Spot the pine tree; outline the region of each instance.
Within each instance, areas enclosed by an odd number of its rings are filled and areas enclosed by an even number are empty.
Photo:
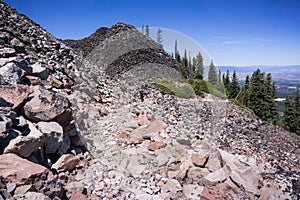
[[[218,82],[218,75],[216,67],[214,65],[212,60],[211,59],[211,63],[209,67],[208,78],[208,83],[209,81],[212,85],[216,85]]]
[[[218,82],[221,83],[222,82],[221,77],[221,70],[219,70],[218,73]]]
[[[251,107],[249,106],[250,90],[250,79],[248,74],[246,77],[244,86],[242,88],[241,95],[240,93],[239,100],[240,102],[247,107]]]
[[[181,62],[181,57],[177,47],[177,40],[175,40],[175,46],[174,50],[175,58],[180,64]]]
[[[150,37],[149,36],[149,32],[150,34],[149,30],[149,26],[147,24],[145,30],[146,36]]]
[[[196,58],[194,56],[192,59],[192,64],[193,70],[195,73],[197,69],[196,68]]]
[[[159,46],[162,46],[162,40],[163,42],[162,35],[162,30],[159,28],[158,27],[157,34],[157,43],[161,45]]]
[[[228,95],[229,98],[235,99],[239,93],[240,91],[240,87],[238,81],[238,79],[236,75],[236,71],[233,72],[232,80],[229,84]]]
[[[189,51],[188,62],[188,67],[190,72],[193,73],[194,73],[192,65],[192,61],[191,56]]]
[[[185,48],[183,59],[182,57],[182,66],[184,66],[187,70],[188,66],[188,63],[187,52]]]
[[[257,116],[271,123],[276,124],[278,121],[278,113],[277,104],[274,99],[276,95],[276,90],[275,85],[272,81],[271,75],[269,73],[265,78],[265,74],[258,69],[252,74],[250,81],[246,79],[246,82],[239,99],[241,103],[252,109]]]
[[[295,105],[291,96],[287,96],[285,102],[284,115],[282,121],[282,127],[291,132],[293,132],[299,134],[300,134],[299,120],[297,114],[298,114],[296,110]]]
[[[229,70],[226,71],[226,76],[225,77],[223,76],[224,77],[223,80],[223,84],[226,90],[230,89],[229,88],[230,82],[229,73],[230,75]]]
[[[297,88],[296,95],[294,100],[295,104],[295,108],[298,113],[299,117],[300,115],[300,88]]]
[[[182,57],[181,63],[182,67],[181,65],[181,72],[184,77],[187,78],[191,75],[190,74],[188,67],[188,63],[187,52],[185,48],[183,59]]]
[[[278,105],[277,104],[274,100],[276,96],[276,88],[274,82],[272,82],[272,77],[270,73],[268,73],[265,79],[264,84],[264,100],[266,104],[266,108],[267,110],[265,115],[265,119],[274,124],[278,124],[277,123],[279,119]]]
[[[144,34],[144,31],[145,27],[143,23],[142,28],[142,34]]]
[[[204,74],[203,58],[200,52],[199,52],[196,57],[195,60],[195,68],[196,66],[195,78],[198,79],[203,80]]]

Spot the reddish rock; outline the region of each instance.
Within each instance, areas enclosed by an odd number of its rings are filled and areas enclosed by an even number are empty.
[[[19,39],[15,38],[14,38],[10,41],[11,45],[18,47],[24,47],[24,45]]]
[[[37,150],[41,147],[43,146],[45,139],[43,134],[38,130],[36,128],[33,124],[28,121],[28,127],[30,131],[28,135],[24,136],[19,136],[14,139],[11,140],[8,145],[4,150],[4,153],[14,153],[22,157],[28,158],[33,152]]]
[[[27,79],[27,80],[30,84],[31,85],[38,85],[41,80],[39,77],[29,75],[25,75],[25,79]]]
[[[121,132],[118,136],[119,138],[124,139],[129,138],[129,134],[125,132]]]
[[[18,84],[16,85],[0,85],[0,95],[5,101],[10,103],[14,105],[13,106],[14,109],[18,107],[27,99],[29,94],[32,93],[32,89],[27,86]]]
[[[65,154],[61,156],[55,164],[53,164],[51,168],[56,170],[58,172],[66,171],[70,171],[72,170],[79,164],[80,160],[80,159],[72,154]]]
[[[146,115],[141,115],[137,118],[137,122],[140,126],[145,125],[149,125],[151,123],[148,119]]]
[[[202,157],[198,154],[193,153],[191,157],[192,162],[195,166],[200,167],[205,167],[206,161],[207,163],[208,156],[206,155],[203,157]]]
[[[159,121],[155,121],[153,122],[149,125],[145,131],[145,134],[154,133],[158,133],[163,130],[163,129],[167,127],[167,125],[163,122]]]
[[[40,165],[33,163],[14,154],[8,153],[10,154],[6,154],[0,155],[0,173],[2,177],[8,181],[10,181],[14,182],[19,185],[23,184],[34,183],[40,180],[46,180],[48,176],[49,177],[53,176],[51,172],[46,168]]]
[[[74,81],[76,77],[76,74],[72,71],[65,67],[61,68],[63,69],[63,73],[68,77]]]
[[[64,88],[62,87],[64,86],[63,82],[62,82],[54,77],[52,76],[48,76],[48,79],[47,79],[53,87],[54,87],[58,89]]]
[[[143,139],[142,137],[135,135],[132,134],[132,136],[131,134],[128,142],[128,144],[138,144],[142,143]]]
[[[153,142],[148,146],[148,150],[153,151],[160,149],[166,146],[165,145],[164,143],[160,141],[155,141],[157,142]]]
[[[49,121],[60,115],[65,112],[68,107],[69,109],[69,102],[67,98],[60,95],[56,93],[49,91],[45,89],[40,86],[34,86],[34,92],[32,95],[32,99],[25,104],[24,109],[24,113],[27,117],[33,121],[37,122],[40,121]]]
[[[172,179],[173,178],[174,178],[178,175],[180,171],[179,170],[177,171],[168,171],[168,178]]]
[[[73,194],[72,195],[70,198],[70,200],[87,200],[87,197],[83,194],[78,192]]]
[[[220,184],[213,186],[208,187],[204,187],[203,191],[201,192],[200,199],[209,200],[218,200],[231,199],[230,196],[226,196],[228,195],[227,191],[231,189],[230,188],[226,183],[220,183]]]

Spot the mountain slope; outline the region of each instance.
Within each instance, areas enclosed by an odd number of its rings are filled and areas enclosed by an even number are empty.
[[[31,199],[35,198],[86,199],[217,199],[299,199],[299,147],[300,137],[262,121],[252,114],[227,101],[208,94],[203,98],[182,99],[165,93],[156,88],[155,81],[160,78],[180,78],[179,64],[170,58],[158,44],[129,25],[119,23],[109,28],[101,28],[89,37],[78,41],[63,41],[71,47],[65,45],[32,21],[0,1],[1,10],[0,35],[0,72],[1,76],[0,97],[0,143],[1,147],[0,164],[1,184],[0,196],[6,198]],[[84,140],[80,140],[78,131]]]

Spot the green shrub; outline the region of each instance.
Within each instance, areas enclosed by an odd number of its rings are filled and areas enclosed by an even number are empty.
[[[217,97],[219,97],[223,99],[226,99],[226,96],[224,92],[223,91],[222,86],[221,88],[220,84],[214,85],[210,84],[212,83],[206,82],[207,86],[209,90],[209,93]]]
[[[204,97],[204,93],[202,92],[209,93],[209,90],[207,86],[206,81],[202,80],[193,79],[189,79],[189,82],[193,89],[196,95],[198,95],[202,97]]]
[[[190,84],[187,83],[187,81],[179,79],[161,79],[156,81],[156,86],[162,91],[172,95],[176,96],[180,98],[194,98],[195,96],[193,89]]]
[[[253,110],[249,108],[243,104],[239,101],[235,99],[227,99],[230,101],[234,103],[244,109],[248,111],[253,114],[254,114]]]

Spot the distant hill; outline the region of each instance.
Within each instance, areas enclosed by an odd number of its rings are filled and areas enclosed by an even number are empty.
[[[251,75],[255,70],[259,68],[262,71],[266,73],[271,73],[273,78],[273,80],[278,81],[285,81],[283,80],[295,81],[299,83],[300,85],[300,65],[291,65],[287,66],[218,66],[218,69],[220,69],[222,73],[226,73],[226,70],[228,70],[232,73],[235,69],[236,70],[238,78],[240,79],[244,79],[247,75]]]

